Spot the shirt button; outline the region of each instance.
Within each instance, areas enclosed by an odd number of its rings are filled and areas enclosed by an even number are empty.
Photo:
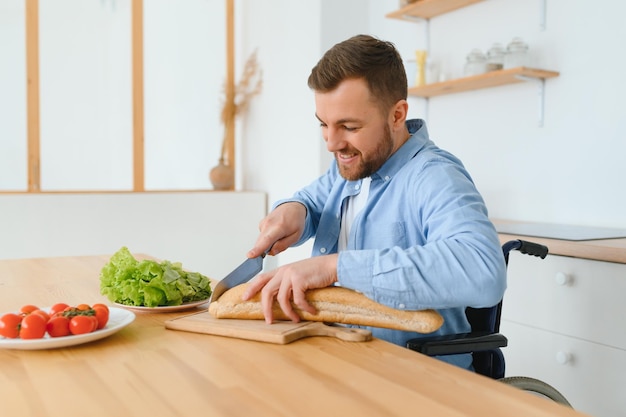
[[[385,181],[389,181],[390,180],[390,176],[385,176],[384,179]]]
[[[355,186],[355,190],[359,190],[360,188],[360,184],[356,184]]]
[[[326,248],[320,248],[320,252],[322,253],[326,253]]]
[[[406,307],[405,304],[402,303],[398,305],[399,310],[400,309],[404,309]]]

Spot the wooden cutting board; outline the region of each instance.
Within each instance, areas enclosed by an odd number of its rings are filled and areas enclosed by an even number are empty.
[[[280,344],[286,344],[302,338],[314,336],[325,336],[334,337],[345,341],[360,342],[371,340],[372,336],[370,330],[327,325],[323,323],[307,321],[298,323],[284,321],[268,324],[261,320],[219,319],[212,316],[208,311],[197,313],[165,321],[165,327],[168,329],[223,336],[271,343]]]

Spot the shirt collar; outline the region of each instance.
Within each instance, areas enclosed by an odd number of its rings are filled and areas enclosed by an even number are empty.
[[[412,119],[406,121],[407,128],[411,136],[383,165],[376,173],[372,174],[373,178],[377,177],[384,180],[389,180],[410,160],[429,142],[429,137],[425,121],[421,119]]]

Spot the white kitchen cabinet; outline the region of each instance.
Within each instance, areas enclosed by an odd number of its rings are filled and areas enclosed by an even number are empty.
[[[597,343],[591,342],[526,325],[502,320],[501,332],[509,339],[509,346],[503,349],[506,360],[506,376],[528,376],[539,379],[550,384],[561,392],[575,409],[595,417],[626,417],[626,397],[623,392],[626,385],[626,351]],[[559,353],[569,353],[571,359],[564,363],[557,360]]]
[[[626,318],[626,304],[624,300],[626,293],[626,265],[622,264],[551,255],[543,260],[513,252],[510,261],[508,288],[505,300],[503,316],[508,320],[543,329],[548,330],[626,350],[626,326],[621,332],[616,326],[620,317]]]
[[[504,349],[507,367],[506,376],[527,376],[537,378],[550,384],[562,392],[575,408],[596,417],[613,417],[626,416],[626,397],[623,393],[626,386],[626,305],[623,300],[626,293],[626,264],[550,254],[544,260],[514,252],[510,258],[508,273],[508,286],[503,305],[501,331],[509,340],[509,346]],[[550,239],[539,239],[541,243],[551,247]],[[539,241],[531,237],[519,237],[531,241]],[[567,243],[576,247],[576,241]]]

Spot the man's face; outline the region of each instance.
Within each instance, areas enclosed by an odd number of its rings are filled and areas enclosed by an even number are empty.
[[[347,180],[355,180],[367,177],[377,171],[392,154],[396,150],[387,119],[381,114],[380,107],[373,102],[364,79],[349,79],[344,81],[335,89],[329,92],[315,92],[316,116],[320,120],[323,135],[328,151],[333,153],[337,161],[340,174]]]

